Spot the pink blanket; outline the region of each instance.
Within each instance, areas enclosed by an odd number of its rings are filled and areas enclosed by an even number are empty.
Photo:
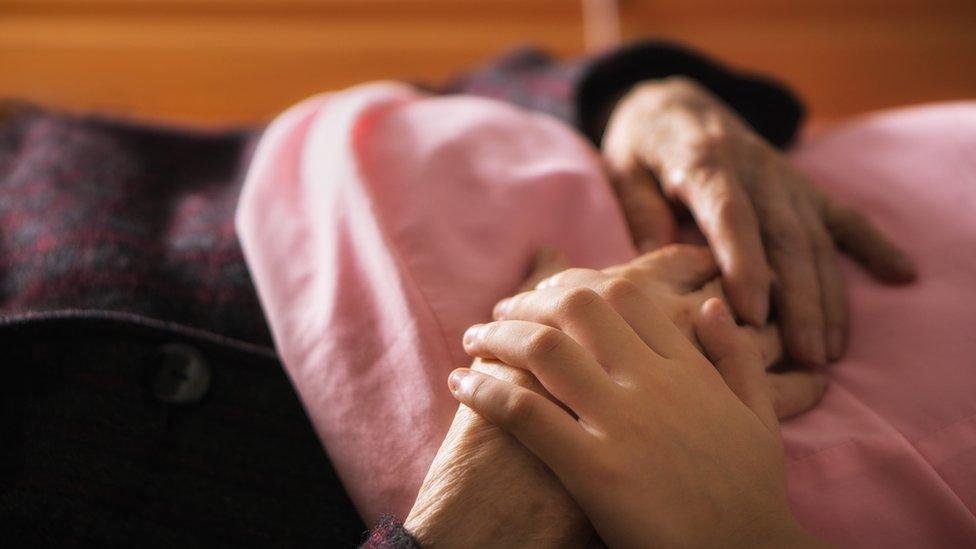
[[[241,198],[237,219],[240,238],[281,357],[336,468],[360,512],[368,521],[385,511],[405,516],[457,406],[444,385],[448,371],[469,361],[459,345],[463,328],[488,317],[494,301],[516,289],[534,252],[544,244],[562,249],[579,265],[598,267],[627,260],[635,254],[592,147],[555,121],[482,99],[427,97],[399,84],[381,83],[312,98],[277,118],[260,143]],[[785,425],[792,502],[802,522],[825,538],[846,546],[956,546],[976,541],[976,258],[976,104],[958,104],[899,111],[869,118],[818,139],[795,153],[796,162],[834,195],[863,207],[918,259],[921,281],[908,289],[879,286],[851,265],[844,265],[851,297],[852,331],[849,355],[831,369],[832,386],[820,408]]]

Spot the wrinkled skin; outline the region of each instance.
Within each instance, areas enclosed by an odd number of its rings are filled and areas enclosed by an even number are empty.
[[[673,241],[675,234],[675,205],[689,210],[715,254],[730,304],[739,317],[757,327],[764,324],[773,303],[789,355],[800,362],[816,366],[841,357],[845,349],[847,329],[846,297],[835,250],[844,250],[882,281],[900,283],[914,280],[915,265],[859,211],[839,204],[823,194],[778,151],[753,131],[736,113],[696,82],[679,76],[635,85],[615,106],[603,135],[602,150],[622,208],[638,248],[647,251]]]
[[[551,471],[516,440],[465,406],[460,406],[448,434],[431,467],[405,525],[425,545],[449,546],[562,547],[585,544],[593,535],[588,520]],[[631,262],[604,270],[608,275],[627,279],[642,289],[676,324],[690,341],[697,341],[693,327],[707,298],[723,296],[717,268],[707,248],[675,244],[645,255]],[[769,374],[769,388],[782,418],[801,412],[816,404],[825,389],[822,377],[807,371],[785,374]],[[514,383],[550,397],[533,376],[524,370],[493,360],[475,359],[471,369]],[[529,289],[556,272],[565,271],[561,276],[572,276],[576,269],[565,270],[567,261],[552,251],[541,254],[523,289]],[[780,358],[781,351],[774,327],[761,330],[742,328],[743,332],[760,345],[763,363],[770,365]]]

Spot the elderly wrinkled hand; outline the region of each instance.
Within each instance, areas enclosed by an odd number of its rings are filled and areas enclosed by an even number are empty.
[[[592,528],[580,509],[547,467],[510,436],[467,407],[461,406],[457,411],[444,441],[440,447],[422,485],[417,498],[404,525],[423,546],[454,547],[583,547],[592,536]],[[474,359],[471,369],[520,386],[551,398],[530,372],[495,361]],[[553,249],[546,249],[537,255],[522,289],[529,289],[545,278],[568,267],[567,259]]]
[[[834,202],[813,186],[786,158],[756,134],[738,116],[701,86],[686,78],[675,77],[638,85],[617,103],[606,128],[602,148],[632,233],[641,250],[653,249],[674,239],[675,223],[670,201],[686,205],[714,251],[731,305],[739,317],[759,327],[767,321],[771,293],[789,355],[810,365],[841,357],[845,348],[847,323],[843,283],[837,264],[835,244],[850,253],[878,278],[892,282],[911,281],[916,274],[912,262],[859,212]]]

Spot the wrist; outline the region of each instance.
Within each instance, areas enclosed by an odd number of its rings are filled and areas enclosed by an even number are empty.
[[[541,546],[560,547],[581,545],[593,534],[588,521],[551,472],[516,440],[465,406],[460,406],[443,444],[435,457],[416,501],[403,525],[423,546]],[[523,371],[495,363],[476,361],[472,368],[540,392],[545,392],[535,379]]]
[[[644,111],[653,111],[662,110],[670,106],[695,99],[700,103],[703,97],[708,97],[708,92],[696,81],[680,74],[667,77],[643,80],[608,97],[588,122],[587,132],[591,135],[605,136],[605,132],[610,121],[616,114],[618,110],[627,110],[637,107]]]

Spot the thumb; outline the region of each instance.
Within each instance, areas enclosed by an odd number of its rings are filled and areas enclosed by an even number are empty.
[[[760,349],[756,344],[742,329],[737,326],[725,304],[719,298],[711,298],[703,305],[701,315],[696,323],[696,334],[706,353],[730,389],[765,425],[771,432],[778,432],[778,422],[773,407]]]
[[[555,274],[565,270],[571,267],[570,261],[563,253],[556,249],[551,247],[543,247],[534,257],[528,274],[526,278],[520,286],[518,291],[530,291],[541,281]]]
[[[676,223],[669,204],[662,194],[659,184],[648,170],[633,160],[623,163],[607,162],[608,172],[623,213],[629,228],[636,248],[641,252],[649,252],[675,240]]]

